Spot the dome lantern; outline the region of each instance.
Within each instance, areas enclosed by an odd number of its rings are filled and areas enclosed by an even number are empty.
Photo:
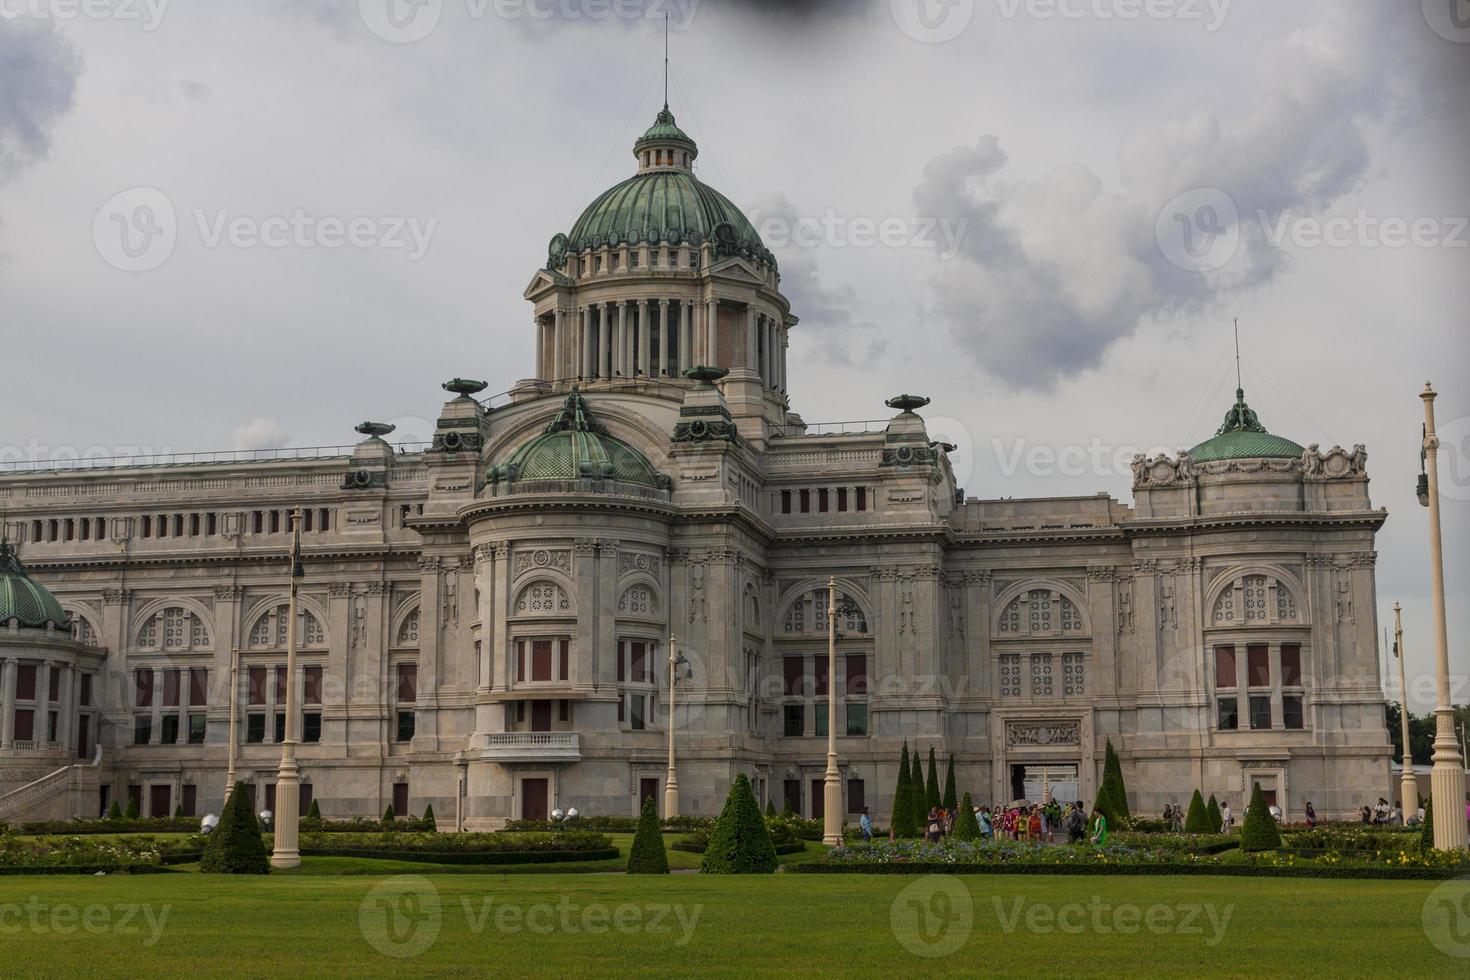
[[[32,580],[8,541],[0,541],[0,625],[16,622],[20,627],[70,629],[71,620],[52,594],[44,587]]]
[[[1256,414],[1245,401],[1243,388],[1236,388],[1236,401],[1227,412],[1215,436],[1192,448],[1189,453],[1195,462],[1261,458],[1300,458],[1304,451],[1303,447],[1287,439],[1269,433]]]
[[[638,172],[673,171],[691,172],[693,160],[699,155],[697,145],[677,124],[666,103],[656,117],[654,124],[635,142],[633,151],[638,163]]]

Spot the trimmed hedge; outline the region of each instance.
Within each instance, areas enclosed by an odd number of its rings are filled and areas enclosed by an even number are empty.
[[[957,840],[975,840],[981,836],[978,820],[975,814],[970,793],[966,793],[959,804],[954,826],[953,837]]]
[[[1223,813],[1215,795],[1212,793],[1206,806],[1207,816],[1210,826],[1207,832],[1212,833],[1217,833],[1221,832],[1223,821]]]
[[[519,852],[513,851],[455,852],[402,851],[343,847],[316,847],[303,844],[300,849],[302,856],[319,857],[349,857],[453,865],[505,865],[584,862],[611,860],[620,857],[616,847],[590,851],[566,851]]]
[[[421,818],[407,818],[394,821],[391,827],[385,827],[381,820],[369,818],[351,818],[344,820],[325,820],[308,816],[300,820],[299,828],[302,833],[315,832],[340,833],[382,833],[386,831],[430,833],[437,831],[436,825]]]
[[[1109,737],[1106,741],[1104,772],[1102,782],[1095,801],[1094,808],[1101,811],[1106,817],[1110,827],[1122,827],[1129,816],[1129,811],[1119,757],[1118,757]]]
[[[269,858],[256,816],[252,811],[245,783],[237,782],[224,809],[218,825],[209,836],[200,863],[200,869],[203,873],[264,875],[270,872]]]
[[[741,772],[734,781],[721,814],[710,835],[710,842],[701,865],[701,872],[708,874],[758,874],[775,872],[777,866],[776,853],[769,831],[757,805],[747,777]]]
[[[86,866],[48,866],[14,867],[0,866],[0,877],[11,876],[93,875],[101,874],[114,875],[168,874],[175,873],[172,868],[151,864],[132,864],[128,865]]]
[[[630,851],[627,869],[628,874],[669,874],[669,868],[663,842],[659,819],[653,796],[645,798],[637,832]]]
[[[469,853],[507,853],[511,852],[583,854],[613,849],[612,841],[604,834],[581,831],[524,834],[512,833],[485,833],[437,834],[382,831],[376,838],[358,834],[304,833],[301,838],[302,849],[341,849],[366,852]]]
[[[877,874],[932,875],[974,874],[1037,875],[1181,875],[1348,879],[1410,879],[1439,880],[1453,878],[1463,873],[1460,869],[1396,868],[1388,867],[1355,868],[1339,866],[1271,866],[1215,864],[1074,864],[974,864],[931,862],[909,862],[865,865],[828,863],[823,861],[809,861],[788,865],[789,872],[811,874]]]
[[[1256,852],[1280,849],[1283,844],[1281,833],[1264,799],[1264,795],[1260,785],[1256,784],[1253,790],[1241,834],[1241,849],[1246,852]]]
[[[907,743],[905,739],[902,746],[890,817],[890,822],[895,836],[901,839],[917,836],[917,830],[913,821],[913,812]]]
[[[1212,825],[1207,808],[1200,790],[1196,789],[1193,794],[1188,808],[1184,826],[1184,832],[1193,834],[1216,833],[1220,832],[1220,824],[1217,819]]]
[[[23,835],[52,835],[81,836],[99,834],[144,833],[197,833],[201,827],[200,819],[189,817],[172,817],[168,818],[146,818],[133,821],[107,819],[67,821],[32,821],[23,823],[12,828],[15,833]]]

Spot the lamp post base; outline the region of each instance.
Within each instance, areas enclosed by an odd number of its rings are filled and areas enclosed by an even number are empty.
[[[678,815],[679,803],[679,792],[677,778],[671,768],[666,777],[664,796],[664,810],[663,819],[667,820]]]
[[[842,794],[840,780],[840,775],[835,766],[835,757],[829,759],[829,765],[825,774],[824,789],[824,830],[823,845],[834,847],[842,844],[841,823]]]
[[[276,787],[274,822],[274,847],[271,858],[272,867],[282,869],[297,868],[301,863],[299,848],[299,772],[293,761],[283,764],[279,772]]]
[[[1453,708],[1437,708],[1437,730],[1433,750],[1433,767],[1431,775],[1431,801],[1434,811],[1433,827],[1434,847],[1439,850],[1464,850],[1467,846],[1467,825],[1464,812],[1466,785],[1464,763],[1460,756],[1460,748],[1455,736],[1453,724]]]

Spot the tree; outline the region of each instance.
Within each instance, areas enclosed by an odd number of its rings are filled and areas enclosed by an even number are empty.
[[[138,820],[140,817],[139,805],[136,799],[130,799],[125,810],[124,815],[127,820]]]
[[[1216,833],[1219,829],[1218,821],[1212,824],[1200,790],[1196,789],[1193,794],[1188,808],[1184,825],[1184,831],[1191,834]]]
[[[663,842],[661,824],[654,801],[652,794],[645,798],[627,867],[627,874],[669,874],[669,868]]]
[[[773,873],[777,866],[775,850],[767,827],[762,817],[745,773],[739,773],[734,781],[721,814],[711,831],[708,845],[701,864],[701,872],[711,874],[758,874]]]
[[[269,859],[256,817],[252,809],[245,783],[239,781],[232,791],[215,829],[209,836],[200,863],[200,872],[220,874],[268,874],[270,870]]]
[[[395,825],[395,813],[391,804],[387,806],[381,819],[382,826],[390,828]]]
[[[946,810],[953,812],[958,806],[956,792],[953,754],[951,754],[948,760],[942,800],[942,804]]]
[[[980,829],[974,810],[970,794],[966,793],[958,806],[959,810],[954,826],[953,837],[957,840],[974,840],[980,838]]]
[[[322,817],[318,803],[314,798],[308,812],[306,820],[314,822],[322,822]]]
[[[923,769],[920,759],[918,747],[911,756],[910,781],[910,804],[915,829],[914,836],[921,836],[926,832],[929,807]]]
[[[1242,851],[1251,852],[1274,850],[1281,848],[1282,840],[1276,820],[1271,814],[1259,784],[1253,790],[1242,830],[1240,847]]]
[[[176,819],[184,818],[185,816],[183,809],[181,804],[176,806],[175,811],[173,815]]]
[[[1426,853],[1434,849],[1433,819],[1434,812],[1431,793],[1421,802],[1425,812],[1425,817],[1420,828],[1420,851]]]
[[[427,804],[422,818],[422,822],[429,831],[437,831],[437,825],[431,804]]]
[[[768,798],[765,811],[765,815],[768,819],[776,817],[776,809],[775,811],[773,800]]]
[[[123,811],[118,801],[114,800],[112,803],[107,815],[107,819],[111,821],[120,821],[125,818]]]
[[[1119,758],[1114,750],[1110,738],[1106,741],[1105,762],[1103,779],[1096,798],[1095,807],[1107,817],[1110,827],[1122,828],[1122,821],[1129,816],[1129,812]]]
[[[902,748],[890,817],[890,825],[895,838],[902,839],[915,837],[917,833],[913,820],[913,807],[911,797],[911,787],[907,744],[905,740]]]
[[[937,772],[935,751],[932,745],[928,752],[927,775],[925,783],[925,796],[926,804],[929,809],[938,809],[942,803],[942,791]]]
[[[1223,815],[1215,795],[1211,793],[1206,809],[1208,819],[1210,826],[1209,833],[1222,833]]]

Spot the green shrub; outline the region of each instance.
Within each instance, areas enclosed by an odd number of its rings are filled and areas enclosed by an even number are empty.
[[[1432,802],[1432,794],[1426,796],[1423,802],[1425,813],[1425,818],[1419,830],[1420,834],[1420,849],[1422,853],[1427,853],[1434,849],[1433,818],[1434,814]]]
[[[182,818],[185,816],[182,805],[178,804],[172,816],[176,819]]]
[[[322,816],[320,810],[319,804],[316,799],[312,800],[306,819],[318,823],[322,821]]]
[[[1119,759],[1109,737],[1106,742],[1104,774],[1095,802],[1095,808],[1101,811],[1106,817],[1110,826],[1121,827],[1129,814],[1125,788]]]
[[[1281,849],[1282,840],[1279,828],[1266,803],[1260,787],[1258,783],[1253,790],[1245,818],[1241,836],[1241,850],[1245,852],[1255,852]]]
[[[1219,833],[1222,831],[1223,819],[1223,815],[1219,804],[1214,794],[1211,794],[1206,808],[1207,816],[1210,826],[1209,833]]]
[[[671,844],[672,849],[693,853],[703,854],[708,849],[710,831],[707,827],[693,831]]]
[[[932,745],[928,752],[927,773],[925,784],[925,801],[928,809],[937,809],[942,805],[943,797],[943,791],[938,778],[935,751]],[[927,809],[925,816],[927,820]]]
[[[382,827],[392,827],[395,823],[395,814],[391,803],[385,810],[381,820]]]
[[[915,830],[913,836],[922,836],[926,830],[929,808],[923,770],[917,747],[910,759],[910,802],[913,821]]]
[[[117,800],[113,800],[106,819],[114,821],[120,821],[125,818],[122,808]]]
[[[1189,834],[1219,833],[1219,822],[1211,824],[1209,814],[1200,791],[1196,789],[1193,794],[1188,808],[1183,830]]]
[[[776,856],[769,832],[761,815],[745,773],[739,773],[735,779],[721,814],[714,827],[701,866],[702,874],[740,874],[773,873],[777,866]]]
[[[270,870],[269,859],[256,817],[252,811],[246,785],[239,781],[234,788],[220,818],[219,824],[209,836],[200,863],[200,872],[224,874],[268,874]]]
[[[953,812],[958,806],[956,791],[953,754],[950,754],[948,761],[942,797],[942,804],[946,810]]]
[[[661,826],[653,796],[645,798],[637,830],[630,853],[627,868],[628,874],[669,874],[669,867],[664,849]]]
[[[427,804],[424,813],[420,819],[421,823],[426,825],[429,830],[437,830],[437,822],[433,811],[432,804]]]
[[[768,798],[765,810],[765,815],[768,819],[776,816],[776,809],[775,811],[773,800]]]
[[[953,837],[957,840],[973,840],[980,838],[980,830],[977,817],[976,818],[970,794],[966,793],[958,805],[958,812],[954,826]]]
[[[136,820],[140,818],[140,812],[138,803],[136,799],[130,799],[123,815],[127,819],[132,820]]]
[[[913,808],[910,796],[911,791],[907,744],[905,740],[902,747],[890,818],[890,822],[895,836],[900,839],[913,837],[918,834],[913,821]]]

